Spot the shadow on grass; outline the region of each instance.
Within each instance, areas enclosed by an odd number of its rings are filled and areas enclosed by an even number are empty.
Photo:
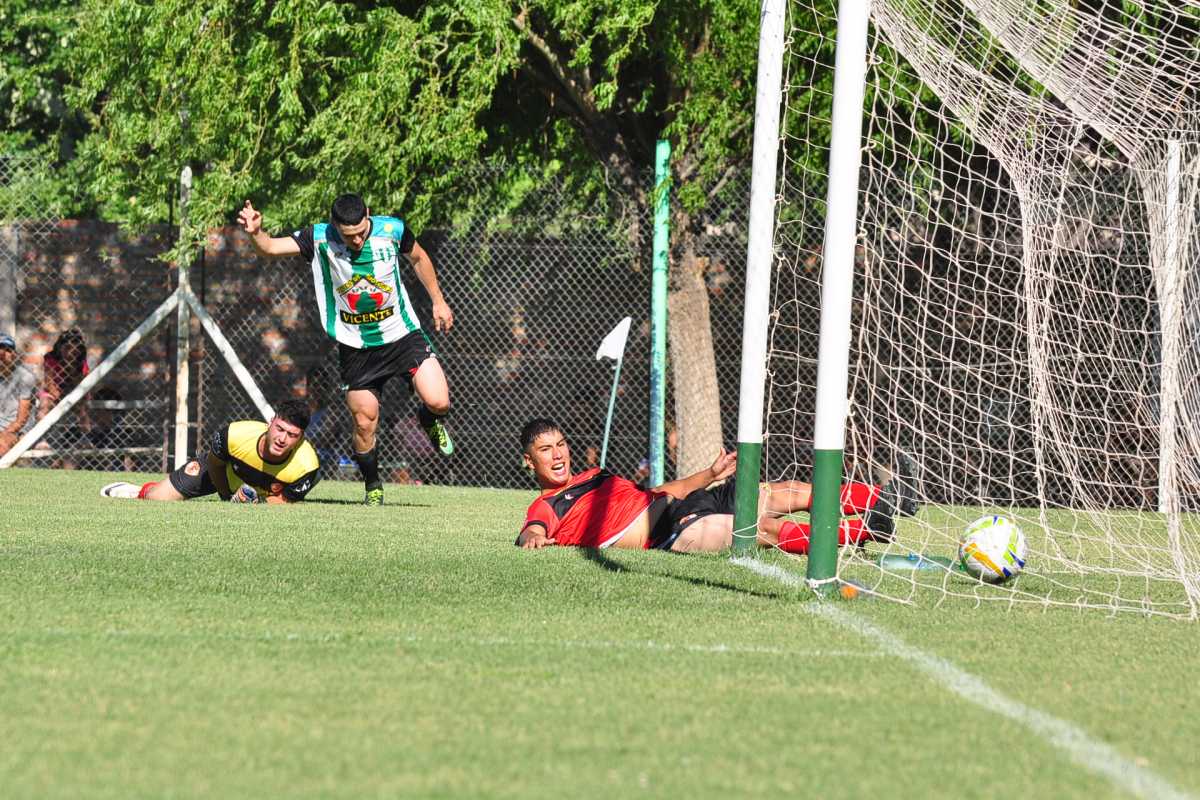
[[[603,550],[592,548],[579,548],[583,558],[608,572],[644,575],[656,578],[665,578],[708,589],[717,589],[755,597],[774,599],[786,599],[795,597],[798,593],[793,589],[782,587],[778,590],[764,591],[744,587],[718,580],[674,573],[669,570],[639,568],[659,565],[645,564],[636,569],[608,558]],[[686,559],[687,556],[680,554],[666,554],[671,558]]]
[[[362,500],[354,500],[327,498],[307,498],[303,502],[305,505],[316,504],[350,506],[363,506]],[[384,509],[391,508],[432,508],[433,504],[405,502],[388,502],[383,507]]]

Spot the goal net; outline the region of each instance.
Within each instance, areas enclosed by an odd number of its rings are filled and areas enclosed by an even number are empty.
[[[921,512],[899,523],[895,541],[841,549],[837,574],[881,595],[910,602],[949,598],[1123,610],[1195,618],[1200,601],[1200,392],[1200,281],[1197,220],[1200,151],[1200,3],[1191,0],[874,0],[869,41],[846,443],[846,477],[868,481],[900,451],[914,457]],[[811,463],[821,260],[836,15],[834,3],[798,0],[789,9],[765,455],[767,477],[806,479]],[[963,529],[984,513],[1013,516],[1030,541],[1027,568],[1017,581],[1001,586],[982,585],[950,565],[912,559],[910,553],[955,558]]]

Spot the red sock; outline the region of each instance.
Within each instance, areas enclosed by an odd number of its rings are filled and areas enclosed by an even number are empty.
[[[796,523],[788,521],[783,524],[779,533],[779,547],[786,552],[801,554],[807,554],[809,545],[810,533],[810,525],[802,523]],[[838,537],[838,546],[843,546],[849,543],[857,544],[864,540],[869,539],[869,535],[860,519],[846,519],[839,522]]]
[[[863,513],[874,505],[878,498],[880,490],[880,486],[860,483],[845,483],[841,489],[841,495],[842,513],[846,515],[855,515]]]
[[[144,484],[138,494],[137,499],[145,499],[147,494],[151,487],[156,486],[157,482],[152,481]]]
[[[788,521],[784,522],[779,532],[779,548],[786,552],[798,554],[807,554],[811,527],[807,524],[800,524]]]

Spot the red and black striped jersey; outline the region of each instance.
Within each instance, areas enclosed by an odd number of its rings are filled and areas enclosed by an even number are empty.
[[[660,493],[638,487],[634,482],[599,468],[592,468],[575,476],[563,487],[545,492],[529,506],[523,528],[538,524],[545,528],[547,536],[555,538],[559,545],[602,548],[614,543],[632,522],[647,509]]]

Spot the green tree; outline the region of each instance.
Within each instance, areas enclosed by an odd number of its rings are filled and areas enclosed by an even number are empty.
[[[75,24],[75,4],[66,0],[6,0],[0,7],[0,155],[23,153],[19,190],[13,186],[11,175],[0,193],[0,217],[35,207],[52,214],[62,214],[77,210],[79,197],[72,189],[76,182],[67,169],[51,169],[50,165],[70,162],[75,152],[75,144],[87,129],[83,116],[70,108],[65,99],[66,87],[69,81],[68,64]]]
[[[190,214],[198,229],[227,220],[243,198],[253,197],[272,226],[320,217],[336,189],[355,187],[371,198],[373,207],[399,210],[419,225],[449,220],[477,192],[529,192],[528,182],[498,180],[489,186],[464,178],[484,161],[503,161],[515,175],[533,169],[568,181],[581,196],[608,186],[616,203],[612,223],[639,241],[653,200],[648,175],[658,137],[672,140],[676,197],[671,258],[671,339],[683,471],[710,457],[722,439],[702,261],[696,256],[696,238],[731,175],[750,161],[759,6],[750,0],[698,0],[692,3],[660,3],[653,0],[443,0],[439,2],[339,3],[316,0],[86,0],[77,37],[75,106],[94,113],[95,130],[80,147],[93,196],[104,215],[137,226],[163,219],[181,164],[190,163],[197,175]]]

